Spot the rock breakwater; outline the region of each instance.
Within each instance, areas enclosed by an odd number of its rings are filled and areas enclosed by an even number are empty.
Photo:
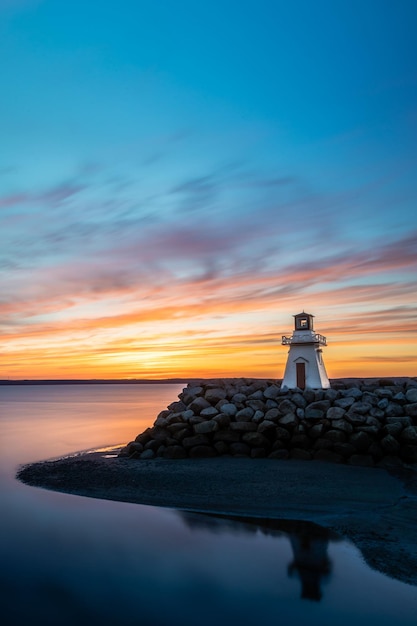
[[[147,429],[122,449],[119,456],[141,459],[163,458],[174,459],[228,456],[279,459],[319,460],[362,466],[392,466],[417,463],[417,378],[390,379],[338,379],[331,381],[331,388],[324,390],[304,389],[280,389],[280,381],[253,379],[227,379],[205,380],[190,384],[180,393],[178,398],[157,416],[153,426]]]

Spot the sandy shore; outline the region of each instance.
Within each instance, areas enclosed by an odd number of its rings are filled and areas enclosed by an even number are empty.
[[[240,517],[312,521],[351,539],[358,546],[367,562],[373,567],[391,576],[417,586],[417,471],[413,469],[386,470],[316,462],[234,458],[168,460],[162,459],[137,461],[109,456],[107,452],[95,452],[26,466],[18,472],[19,479],[30,485],[84,496]]]

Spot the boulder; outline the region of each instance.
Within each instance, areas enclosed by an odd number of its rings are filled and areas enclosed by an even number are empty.
[[[265,449],[261,447],[262,448],[256,448],[256,447],[251,449],[251,458],[265,458],[267,455],[267,453]]]
[[[333,429],[328,431],[327,431],[325,435],[326,438],[334,443],[342,443],[346,442],[347,436],[342,430]]]
[[[278,407],[281,414],[284,415],[290,413],[294,414],[297,408],[295,404],[288,399],[286,399],[280,402]]]
[[[246,394],[240,393],[236,393],[232,398],[232,403],[235,404],[244,403],[247,399],[247,398]]]
[[[212,389],[208,389],[205,394],[204,396],[207,401],[213,405],[220,401],[221,400],[225,399],[227,395],[226,390],[223,388],[216,388]]]
[[[299,408],[304,408],[307,406],[307,402],[303,395],[300,393],[293,393],[291,397],[291,401]]]
[[[372,442],[372,440],[369,435],[363,432],[355,432],[350,435],[349,439],[349,443],[354,446],[357,451],[361,453],[366,452],[369,448]]]
[[[163,457],[169,459],[179,459],[186,458],[187,456],[186,450],[181,446],[177,445],[173,445],[171,446],[167,446],[163,453]]]
[[[222,441],[218,441],[213,446],[219,456],[221,456],[228,455],[229,451],[229,447],[228,447],[227,443],[226,443]]]
[[[192,386],[184,389],[180,396],[179,396],[184,403],[184,404],[188,405],[197,397],[203,394],[203,387],[199,386]]]
[[[252,421],[256,423],[260,423],[264,418],[264,414],[263,412],[258,410],[259,411],[255,411],[255,413],[253,417],[252,416]]]
[[[353,387],[344,392],[344,396],[350,398],[358,399],[362,397],[362,391],[357,387]]]
[[[326,418],[332,420],[340,420],[345,415],[346,411],[346,410],[341,407],[333,406],[328,409],[326,414]]]
[[[340,419],[336,420],[332,420],[332,429],[334,429],[342,431],[349,434],[353,432],[353,427],[351,423],[344,419]]]
[[[306,419],[320,419],[324,417],[325,413],[324,411],[319,409],[312,408],[311,409],[309,405],[304,411],[304,415]]]
[[[275,400],[280,394],[280,389],[278,386],[274,385],[269,385],[263,392],[263,394],[264,398],[269,399]]]
[[[376,406],[378,402],[378,398],[375,393],[364,392],[362,396],[361,401],[372,406]]]
[[[405,408],[406,415],[410,417],[415,418],[417,417],[417,401],[416,403],[412,403],[407,405],[403,408]]]
[[[381,433],[384,435],[391,435],[395,437],[397,435],[403,430],[403,424],[397,421],[395,422],[385,424],[383,428],[381,429]]]
[[[352,444],[348,443],[335,443],[333,448],[335,453],[339,454],[345,459],[349,458],[351,456],[356,453],[356,449]]]
[[[381,439],[381,445],[385,453],[392,454],[396,454],[399,452],[400,446],[399,442],[391,435],[387,435]]]
[[[330,401],[332,403],[337,399],[338,395],[339,395],[337,390],[330,388],[325,390],[324,397],[325,399]]]
[[[231,422],[229,427],[232,431],[245,432],[251,432],[257,431],[258,426],[256,423],[249,421],[241,421],[237,422]]]
[[[182,401],[178,401],[171,403],[168,407],[168,409],[174,413],[182,412],[183,411],[187,408],[184,402]]]
[[[248,396],[249,398],[250,399],[254,401],[258,400],[259,401],[263,401],[264,397],[262,390],[258,390],[252,393]]]
[[[303,396],[306,401],[306,404],[309,404],[315,401],[315,395],[314,390],[310,389],[305,389],[303,393]]]
[[[235,404],[231,403],[225,403],[220,406],[221,413],[225,414],[231,417],[235,416],[238,410]]]
[[[311,442],[308,436],[302,433],[300,434],[294,434],[290,440],[290,444],[292,448],[296,448],[309,449],[311,446]]]
[[[330,440],[324,437],[319,437],[321,438],[316,439],[314,443],[313,448],[314,450],[327,449],[333,449],[334,447],[334,443]]]
[[[148,450],[144,450],[140,455],[140,459],[146,460],[153,459],[155,456],[155,452],[151,449],[146,449]]]
[[[405,443],[410,444],[417,445],[417,429],[413,426],[408,426],[401,432],[400,436],[400,440]]]
[[[260,411],[264,412],[265,410],[265,403],[261,400],[249,400],[245,402],[246,406],[251,408],[255,411]]]
[[[411,404],[417,403],[417,387],[411,387],[405,392],[406,401]]]
[[[370,416],[374,417],[377,419],[383,419],[385,418],[385,414],[384,411],[377,407],[372,407],[369,412]]]
[[[191,427],[186,425],[182,422],[173,423],[168,425],[166,429],[160,429],[154,433],[155,439],[164,439],[168,435],[174,436],[174,433],[178,432],[182,430],[190,431]]]
[[[241,421],[251,421],[252,418],[254,414],[254,410],[250,407],[246,407],[236,412],[235,416],[235,420],[240,422]]]
[[[372,405],[361,401],[358,401],[353,403],[349,410],[349,412],[353,412],[362,415],[369,413],[369,412],[372,407]]]
[[[394,402],[389,402],[387,407],[386,407],[384,411],[386,416],[389,417],[397,417],[402,416],[404,415],[404,411],[402,406],[401,405]]]
[[[211,406],[204,409],[200,412],[200,416],[207,418],[211,418],[218,414],[218,410],[215,407]]]
[[[194,432],[197,434],[206,434],[215,432],[220,429],[219,428],[219,424],[214,420],[208,420],[210,421],[205,421],[194,425]]]
[[[270,443],[268,439],[262,434],[258,432],[249,432],[242,435],[242,441],[253,447],[261,447],[265,449],[270,448]]]
[[[201,411],[209,407],[211,407],[211,405],[205,398],[201,397],[196,397],[189,405],[189,409],[193,411],[196,415],[200,415]]]
[[[346,414],[345,418],[352,424],[355,426],[362,425],[366,424],[366,416],[349,410]]]
[[[267,399],[265,403],[265,409],[268,410],[274,408],[278,408],[278,402],[274,400],[271,399]]]
[[[307,412],[311,410],[316,410],[320,411],[324,414],[327,412],[330,407],[330,401],[326,400],[320,400],[310,403],[306,408],[306,418],[307,416]]]
[[[230,430],[226,430],[222,431],[219,431],[214,434],[213,439],[214,442],[222,441],[228,443],[235,443],[240,441],[240,434],[241,433]]]
[[[334,406],[339,407],[345,409],[349,409],[355,401],[356,400],[352,397],[342,397],[335,400],[334,405]]]
[[[201,445],[193,447],[189,450],[189,458],[209,458],[217,456],[217,452],[213,447],[205,445]]]
[[[300,460],[311,460],[312,458],[312,453],[307,450],[299,448],[293,448],[290,452],[290,458]]]
[[[209,442],[207,435],[202,434],[198,434],[193,436],[187,437],[183,439],[182,444],[184,448],[189,448],[201,445],[207,445]]]
[[[324,425],[323,423],[319,423],[314,425],[309,429],[309,436],[314,439],[316,439],[322,435],[324,429]]]
[[[276,424],[273,422],[269,420],[265,419],[258,426],[258,432],[263,434],[269,431],[270,432],[274,431],[276,428]]]
[[[297,423],[297,419],[294,413],[288,413],[279,419],[279,424],[283,426],[295,426]]]
[[[223,413],[221,413],[217,415],[213,417],[214,418],[212,419],[218,423],[220,428],[227,428],[230,424],[231,420],[229,416]]]
[[[248,444],[242,443],[232,443],[229,448],[232,455],[235,456],[250,456],[251,450],[250,446]]]
[[[187,410],[182,412],[181,415],[181,416],[184,421],[188,421],[194,416],[194,412],[191,410],[187,409]]]
[[[279,459],[283,460],[289,458],[289,454],[288,450],[284,449],[276,449],[278,450],[273,450],[268,456],[269,459]]]
[[[290,438],[290,433],[286,429],[281,427],[277,427],[275,431],[277,441],[288,441]]]

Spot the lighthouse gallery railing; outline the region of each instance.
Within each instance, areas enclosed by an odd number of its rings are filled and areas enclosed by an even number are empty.
[[[317,333],[313,335],[309,335],[305,337],[301,336],[294,337],[292,336],[288,337],[286,336],[282,336],[282,345],[290,345],[293,343],[299,344],[300,343],[318,343],[325,346],[327,345],[326,337]]]

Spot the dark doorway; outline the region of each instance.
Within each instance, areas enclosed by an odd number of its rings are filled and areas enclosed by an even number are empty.
[[[301,389],[305,389],[305,363],[301,362],[302,363],[296,363],[296,368],[297,386]]]

